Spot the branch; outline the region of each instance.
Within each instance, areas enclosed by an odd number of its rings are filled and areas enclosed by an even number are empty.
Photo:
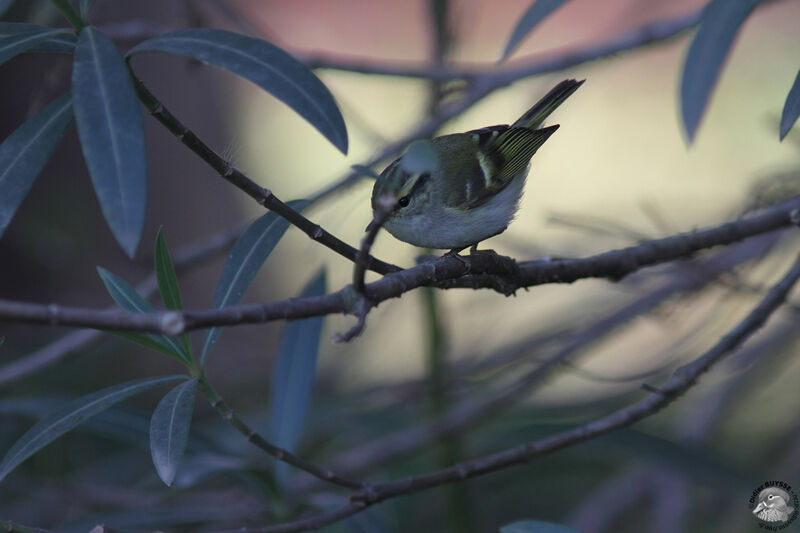
[[[686,14],[646,23],[599,43],[576,50],[561,51],[549,58],[542,60],[540,54],[523,57],[508,63],[509,67],[498,69],[495,62],[468,66],[440,66],[418,65],[400,62],[376,61],[369,59],[334,57],[327,54],[318,54],[295,52],[294,56],[302,61],[310,68],[340,70],[370,75],[380,75],[417,78],[438,81],[489,79],[495,80],[499,83],[509,83],[529,76],[562,70],[583,63],[672,38],[698,24],[704,9],[698,9]]]
[[[568,283],[587,278],[605,278],[615,282],[644,267],[688,257],[701,250],[727,244],[796,224],[800,215],[800,196],[763,210],[760,214],[711,228],[643,242],[636,246],[614,250],[585,258],[522,262],[515,268],[510,268],[506,258],[489,254],[479,254],[458,258],[446,255],[414,267],[388,275],[366,286],[366,295],[375,305],[421,286],[434,286],[442,288],[492,288],[508,294],[520,288],[550,283]],[[246,304],[217,309],[179,312],[163,311],[146,314],[129,313],[121,310],[101,310],[0,300],[0,321],[132,331],[143,331],[175,335],[197,329],[318,316],[337,313],[358,313],[356,292],[349,286],[336,292],[318,297],[300,298],[261,304]],[[464,261],[469,264],[469,275],[464,276]]]
[[[398,140],[386,146],[363,165],[371,167],[396,154],[416,139],[432,135],[446,122],[470,108],[483,98],[496,90],[528,77],[560,71],[581,64],[611,56],[643,46],[672,38],[698,24],[702,14],[702,8],[685,15],[645,24],[604,41],[576,50],[565,51],[549,58],[542,59],[537,55],[519,59],[510,63],[510,68],[496,69],[495,64],[468,68],[460,67],[420,66],[402,65],[390,66],[385,63],[370,63],[363,60],[332,59],[326,56],[298,55],[310,67],[335,69],[368,74],[377,74],[441,80],[464,79],[470,83],[470,87],[460,99],[441,107],[423,123],[415,127]],[[310,199],[314,203],[334,193],[348,188],[361,180],[361,174],[351,172],[313,195]]]
[[[205,378],[198,379],[198,385],[209,400],[212,406],[222,418],[231,424],[249,442],[278,460],[298,468],[321,480],[352,489],[359,489],[363,487],[362,483],[339,476],[329,469],[316,465],[305,460],[280,447],[274,445],[244,422],[224,401],[216,392]]]
[[[83,330],[70,333],[43,347],[23,357],[17,359],[0,367],[0,387],[6,386],[25,377],[62,360],[66,357],[83,349],[103,335],[102,331]],[[180,273],[215,256],[232,245],[245,229],[246,225],[238,224],[233,227],[213,234],[197,242],[181,247],[175,251],[173,258],[176,271]],[[135,287],[137,292],[146,298],[155,293],[158,287],[155,272],[151,274]]]
[[[216,153],[193,132],[185,126],[157,99],[134,73],[129,63],[128,69],[139,98],[151,115],[164,125],[180,141],[210,166],[224,179],[247,194],[265,208],[275,212],[305,233],[313,240],[320,243],[351,261],[355,261],[359,251],[328,232],[285,204],[270,191],[257,184]],[[398,271],[399,267],[383,262],[371,256],[365,260],[367,268],[381,274]]]

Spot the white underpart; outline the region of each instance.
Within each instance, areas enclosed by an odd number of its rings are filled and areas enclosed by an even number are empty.
[[[518,207],[529,168],[529,166],[513,177],[510,184],[481,206],[467,210],[461,210],[445,207],[441,201],[433,201],[424,214],[405,217],[394,217],[388,220],[384,226],[392,235],[401,240],[417,246],[440,249],[464,248],[480,242],[504,231],[513,219]]]

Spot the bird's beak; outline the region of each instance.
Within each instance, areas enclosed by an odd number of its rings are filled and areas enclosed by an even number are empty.
[[[766,506],[765,506],[764,502],[759,502],[757,506],[753,509],[752,513],[755,515],[762,511]]]
[[[365,230],[365,232],[369,232],[374,226],[375,224],[375,220],[373,219],[368,225]]]

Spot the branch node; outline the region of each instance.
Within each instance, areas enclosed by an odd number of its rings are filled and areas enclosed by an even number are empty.
[[[58,304],[52,303],[47,306],[47,310],[49,317],[50,323],[54,325],[58,323],[58,321],[60,310]]]
[[[163,333],[170,336],[176,336],[182,334],[185,330],[186,324],[182,313],[174,311],[170,311],[162,314],[159,326]]]

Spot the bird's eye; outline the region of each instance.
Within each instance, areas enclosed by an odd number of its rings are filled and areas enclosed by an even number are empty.
[[[398,201],[398,205],[401,207],[405,207],[409,205],[410,201],[409,196],[403,196],[405,197],[401,197]]]

